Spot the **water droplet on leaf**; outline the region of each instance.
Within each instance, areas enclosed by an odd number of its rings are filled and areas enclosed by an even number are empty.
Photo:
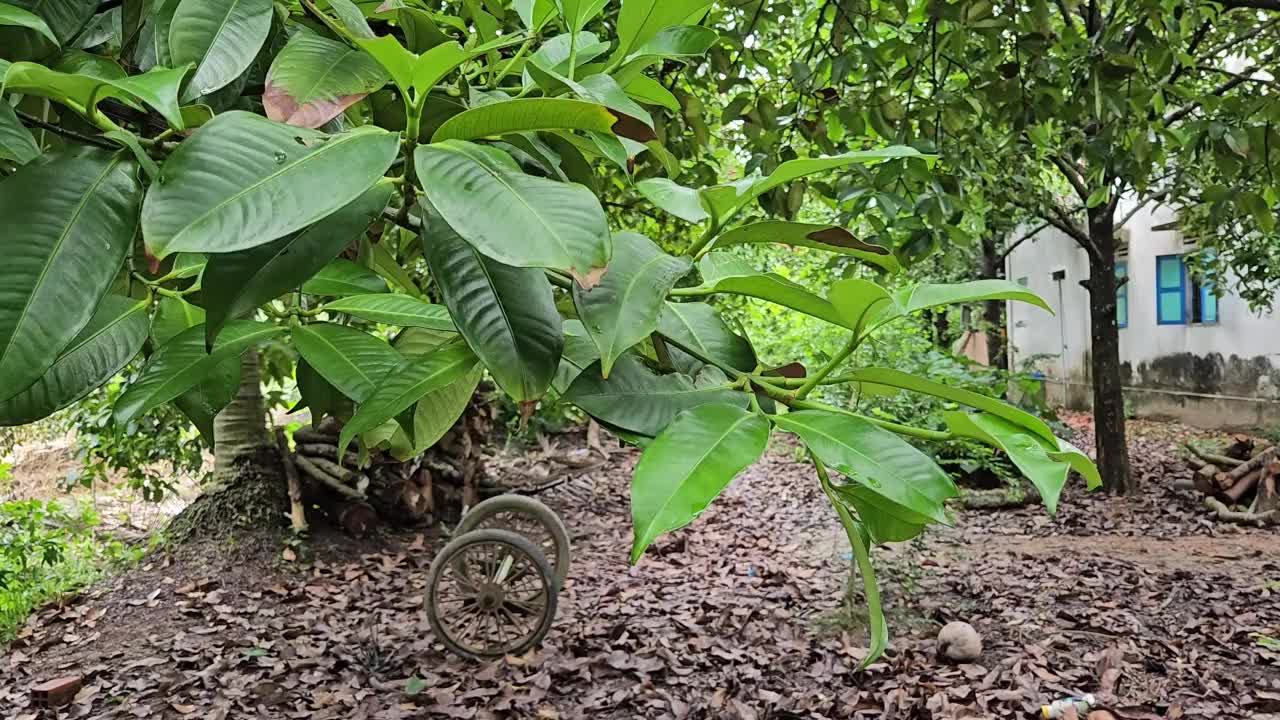
[[[283,164],[287,161],[287,156],[284,152],[280,151],[276,151],[274,154],[274,159],[277,164]]]

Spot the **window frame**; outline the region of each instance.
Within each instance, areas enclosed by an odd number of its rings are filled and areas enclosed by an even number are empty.
[[[1183,254],[1157,255],[1155,265],[1156,319],[1157,325],[1188,325],[1187,292],[1187,270]],[[1179,317],[1175,320],[1165,320],[1162,311],[1162,301],[1165,296],[1176,293],[1179,299]],[[1177,262],[1179,284],[1175,287],[1162,285],[1162,265],[1167,262]]]
[[[1129,275],[1128,266],[1128,259],[1124,260],[1117,260],[1115,264],[1115,275],[1118,280],[1126,280],[1116,289],[1117,311],[1116,317],[1118,329],[1123,329],[1128,327],[1129,319],[1129,286],[1132,281]],[[1121,299],[1124,301],[1124,310],[1123,317],[1119,311]]]

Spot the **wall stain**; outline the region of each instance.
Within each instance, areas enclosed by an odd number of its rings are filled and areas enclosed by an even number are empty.
[[[1134,368],[1124,362],[1121,371],[1125,384],[1133,387],[1190,392],[1212,395],[1225,395],[1249,397],[1273,397],[1280,384],[1280,372],[1266,355],[1243,358],[1237,355],[1223,356],[1220,352],[1198,355],[1191,353],[1175,353],[1139,363]]]

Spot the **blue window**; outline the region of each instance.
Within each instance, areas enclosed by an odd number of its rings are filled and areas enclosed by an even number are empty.
[[[1168,255],[1156,257],[1157,325],[1179,325],[1186,324],[1186,284],[1187,276],[1181,255]]]
[[[1199,279],[1193,278],[1187,268],[1182,255],[1157,256],[1157,323],[1161,325],[1210,324],[1219,322],[1219,304],[1212,279],[1203,277]]]
[[[1117,288],[1117,323],[1119,328],[1126,328],[1128,324],[1129,313],[1128,312],[1128,298],[1129,282],[1122,282],[1128,278],[1128,272],[1127,261],[1117,261],[1115,268],[1115,273],[1117,280],[1124,283]]]

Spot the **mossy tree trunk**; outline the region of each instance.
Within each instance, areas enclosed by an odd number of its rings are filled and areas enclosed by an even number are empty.
[[[240,383],[237,393],[230,404],[214,418],[214,431],[215,439],[213,480],[216,485],[225,484],[234,478],[237,471],[236,460],[270,444],[265,421],[266,412],[261,389],[261,372],[257,352],[249,351],[242,357]]]

